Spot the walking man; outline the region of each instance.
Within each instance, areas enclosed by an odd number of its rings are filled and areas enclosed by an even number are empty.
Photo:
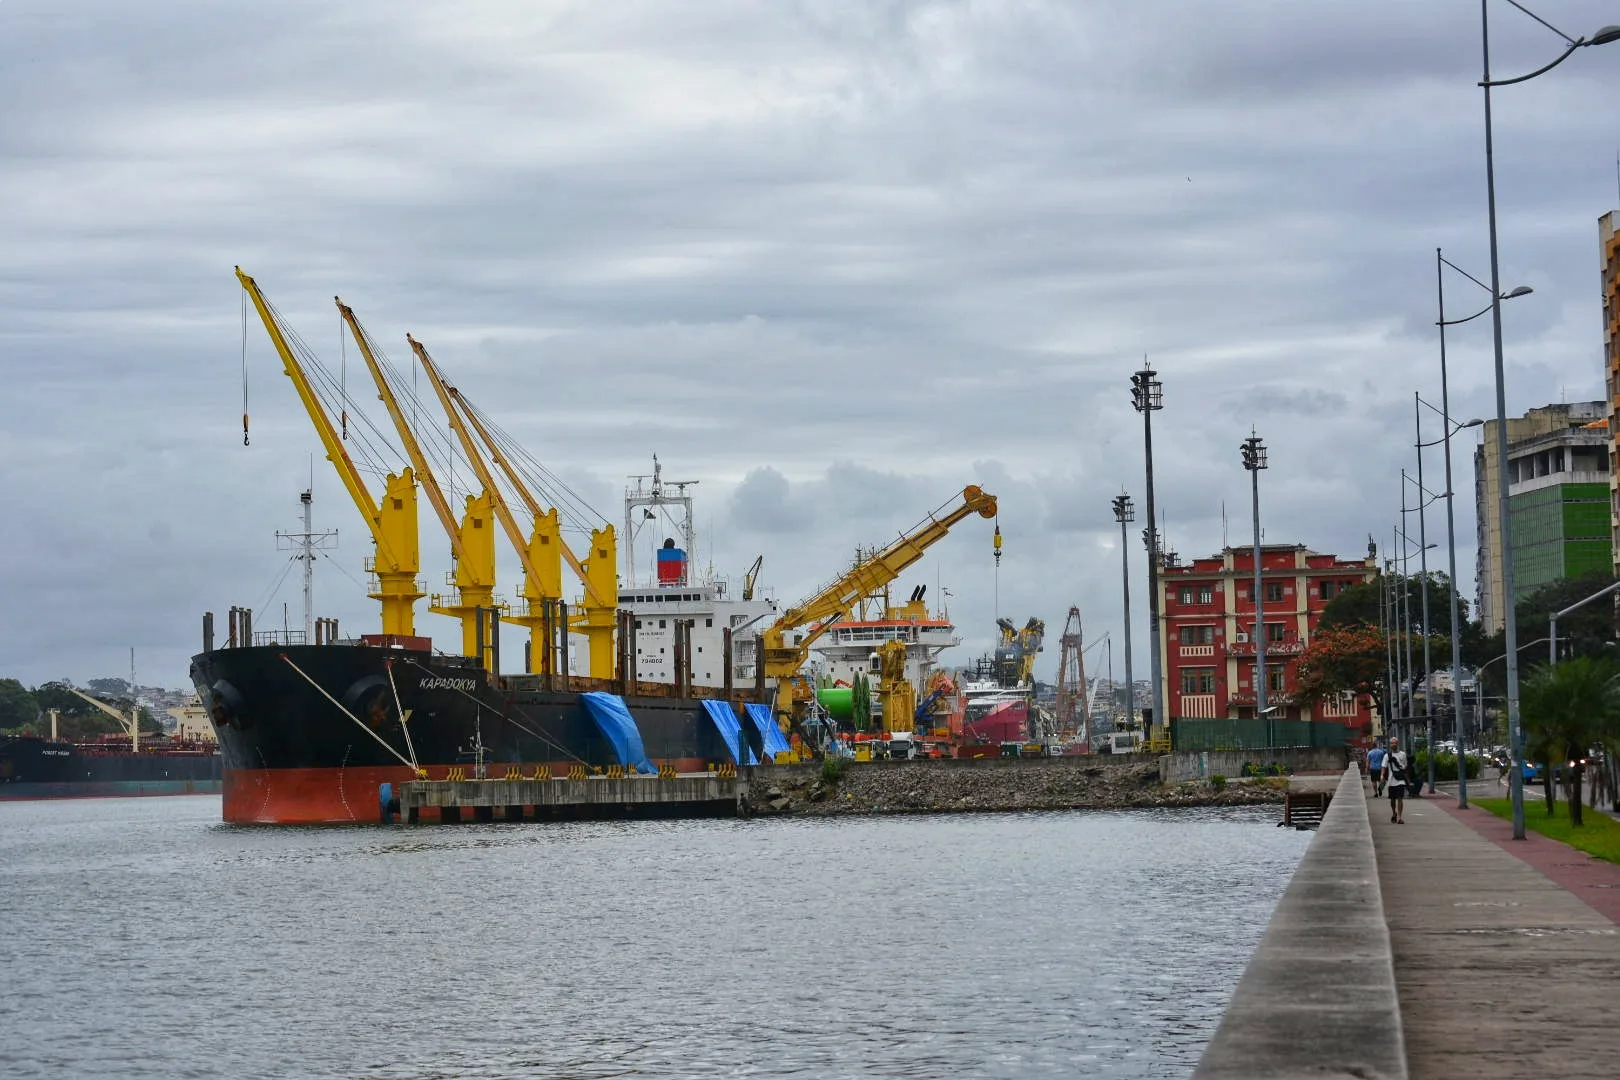
[[[1382,797],[1383,791],[1383,784],[1382,769],[1386,753],[1382,747],[1375,744],[1367,756],[1369,776],[1374,788],[1374,798]]]
[[[1406,795],[1408,776],[1408,756],[1400,747],[1399,738],[1391,737],[1389,750],[1384,757],[1383,774],[1390,802],[1392,823],[1404,824],[1404,800]]]

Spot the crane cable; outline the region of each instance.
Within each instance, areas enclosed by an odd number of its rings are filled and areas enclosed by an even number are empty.
[[[342,397],[340,415],[341,439],[346,442],[348,438],[347,421],[348,423],[347,408],[348,396],[346,386],[346,339],[344,321],[340,311],[339,315],[340,361],[340,384]]]
[[[241,359],[243,406],[242,420],[243,424],[243,446],[249,446],[248,376],[247,361],[247,296],[244,290],[241,296]]]
[[[404,765],[416,772],[419,766],[399,753],[396,749],[358,718],[322,687],[286,655],[281,653],[281,659],[359,727],[387,750]]]
[[[489,709],[497,716],[523,731],[531,735],[556,751],[582,765],[590,764],[585,759],[575,754],[543,733],[525,725],[484,700],[459,688],[451,687],[450,691],[467,698],[480,707]],[[436,672],[414,660],[407,658],[403,661],[431,676],[437,676]],[[521,714],[515,702],[508,701],[509,707]],[[523,713],[525,719],[530,719],[527,715]]]

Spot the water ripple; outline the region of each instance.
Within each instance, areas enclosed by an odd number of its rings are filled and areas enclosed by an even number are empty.
[[[9,1077],[361,1077],[373,1080],[656,1077],[689,1078],[1184,1077],[1190,1073],[1310,835],[1274,828],[1275,808],[795,820],[270,829],[220,826],[218,799],[196,797],[0,805],[0,895],[9,933],[0,936],[0,1074]]]

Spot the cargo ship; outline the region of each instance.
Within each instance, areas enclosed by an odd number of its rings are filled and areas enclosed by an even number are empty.
[[[340,640],[329,622],[306,618],[316,631],[253,631],[250,613],[233,608],[225,647],[212,648],[211,620],[205,619],[205,649],[191,660],[190,677],[214,727],[223,759],[223,820],[234,823],[326,824],[381,821],[391,787],[415,779],[565,776],[580,766],[590,773],[616,766],[628,772],[696,771],[718,764],[771,760],[790,746],[770,715],[750,632],[776,605],[753,597],[752,575],[736,600],[726,582],[692,572],[690,499],[683,492],[666,492],[656,464],[653,484],[626,491],[627,509],[679,504],[674,537],[664,537],[652,562],[657,576],[636,584],[634,555],[627,558],[630,583],[620,597],[614,678],[590,678],[572,674],[567,647],[559,645],[551,673],[501,674],[498,649],[484,648],[490,662],[439,653],[427,637],[373,634]],[[306,492],[304,532],[288,534],[308,545],[321,535],[312,529]],[[546,641],[564,637],[548,626]]]
[[[212,743],[149,737],[134,751],[128,737],[106,736],[93,740],[71,741],[23,735],[0,737],[0,800],[15,800],[203,794],[219,794],[222,790],[222,758]]]
[[[228,646],[193,657],[191,676],[214,722],[224,762],[223,819],[235,823],[317,824],[378,821],[385,787],[411,780],[550,775],[562,777],[577,765],[592,771],[614,765],[648,774],[665,765],[685,772],[766,752],[774,726],[763,708],[747,708],[749,695],[702,687],[681,693],[676,685],[586,679],[567,675],[497,675],[468,658],[437,655],[420,639],[396,642],[377,634],[352,643]]]

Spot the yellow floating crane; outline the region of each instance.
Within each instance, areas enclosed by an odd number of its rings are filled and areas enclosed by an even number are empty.
[[[562,598],[561,563],[565,560],[584,585],[585,612],[569,618],[570,627],[579,626],[587,639],[589,676],[600,679],[612,679],[616,660],[613,643],[617,622],[618,581],[615,533],[610,525],[593,531],[590,558],[582,563],[562,539],[556,508],[542,508],[479,415],[454,386],[446,383],[426,348],[410,335],[406,337],[430,381],[463,448],[492,501],[493,509],[526,572],[522,591],[527,610],[506,620],[529,627],[531,635],[531,665],[536,658],[549,665],[550,643],[545,640],[546,604]],[[533,530],[525,539],[505,499],[501,496],[482,452],[467,431],[470,424],[488,450],[488,454],[532,514]]]
[[[939,508],[916,527],[786,612],[760,635],[765,677],[775,680],[775,714],[779,722],[791,723],[801,702],[812,694],[799,671],[809,656],[810,646],[838,620],[846,617],[866,597],[890,584],[961,520],[974,514],[989,519],[997,514],[997,499],[974,484],[964,488],[959,502],[951,509]],[[789,643],[787,633],[801,627],[810,627]],[[885,703],[886,724],[892,721]],[[911,711],[906,711],[906,724],[910,723]]]
[[[382,633],[392,636],[414,636],[414,602],[426,595],[418,583],[419,561],[416,479],[410,466],[387,476],[381,501],[372,496],[288,341],[280,317],[265,298],[254,280],[236,267],[236,276],[254,305],[281,360],[319,436],[327,455],[371,533],[376,552],[366,568],[376,576],[376,586],[368,595],[382,603]]]
[[[487,488],[481,495],[469,495],[459,524],[376,356],[375,345],[350,308],[337,297],[333,297],[339,313],[350,330],[404,446],[416,476],[449,539],[455,566],[453,580],[457,591],[451,603],[445,604],[437,594],[430,598],[430,611],[458,618],[462,627],[462,655],[476,657],[484,664],[494,635],[496,565],[492,497]]]

